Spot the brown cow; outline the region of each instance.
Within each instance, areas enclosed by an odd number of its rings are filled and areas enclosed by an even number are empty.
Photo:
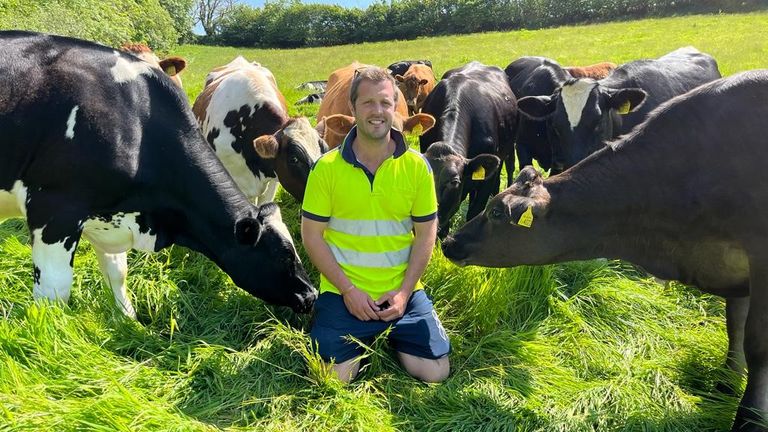
[[[421,109],[427,96],[435,88],[435,80],[433,70],[428,66],[421,64],[412,64],[404,75],[396,75],[395,78],[398,82],[398,86],[404,95],[410,115],[418,113]]]
[[[183,88],[181,79],[179,73],[186,68],[186,61],[183,57],[173,56],[160,60],[157,56],[147,45],[140,43],[125,43],[120,48],[120,50],[134,55],[144,61],[164,71],[170,77],[173,82],[181,88]]]
[[[574,78],[591,78],[597,80],[604,78],[610,74],[618,66],[614,63],[610,62],[603,62],[581,67],[576,66],[563,68]]]
[[[342,143],[345,136],[354,125],[355,121],[351,109],[349,98],[350,86],[356,69],[369,66],[355,62],[333,72],[328,79],[326,94],[319,108],[317,116],[317,130],[331,149],[336,147]],[[426,132],[435,124],[435,119],[429,114],[416,114],[409,117],[405,98],[400,90],[395,87],[398,97],[393,127],[404,132],[414,132],[418,124],[422,128],[421,133]]]
[[[293,118],[288,117],[285,99],[277,87],[273,74],[265,67],[238,57],[227,65],[217,68],[210,74],[208,83],[194,103],[193,110],[205,137],[245,195],[259,205],[273,201],[278,181],[293,196],[301,202],[311,166],[328,147],[305,117]]]

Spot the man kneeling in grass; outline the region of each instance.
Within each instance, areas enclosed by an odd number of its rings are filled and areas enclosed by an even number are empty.
[[[389,338],[408,374],[427,382],[440,382],[448,376],[450,345],[447,336],[419,279],[425,270],[435,244],[437,204],[430,165],[419,153],[409,149],[401,133],[392,127],[398,95],[393,78],[384,69],[366,67],[355,71],[350,91],[350,101],[356,124],[340,146],[322,156],[310,172],[303,203],[301,229],[303,241],[310,258],[321,273],[320,295],[316,303],[311,338],[325,362],[334,362],[333,369],[342,381],[349,382],[357,376],[362,348],[346,336],[368,342],[391,327]]]

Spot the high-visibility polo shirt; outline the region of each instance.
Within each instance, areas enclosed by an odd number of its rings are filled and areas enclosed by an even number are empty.
[[[393,155],[384,161],[374,174],[356,159],[352,146],[358,130],[355,125],[340,146],[319,158],[310,172],[302,206],[302,215],[308,219],[329,223],[324,232],[324,238],[341,268],[354,285],[376,299],[386,292],[399,289],[404,278],[414,237],[413,222],[426,222],[436,218],[437,203],[430,165],[419,152],[409,149],[401,133],[393,128],[390,134],[396,145]],[[325,276],[321,275],[320,292],[340,292]],[[423,288],[419,280],[415,289]]]

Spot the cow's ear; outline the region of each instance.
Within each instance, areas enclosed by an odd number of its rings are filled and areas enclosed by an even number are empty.
[[[550,96],[529,96],[519,99],[517,102],[519,112],[526,117],[533,120],[544,120],[553,114],[556,106],[555,100]]]
[[[471,180],[478,181],[485,181],[492,177],[500,167],[502,161],[497,156],[490,154],[481,154],[471,159],[468,159],[463,172],[465,177],[469,177]]]
[[[324,118],[324,124],[326,129],[334,132],[338,134],[345,135],[350,131],[355,124],[355,118],[347,115],[341,114],[336,114]]]
[[[253,141],[253,145],[255,150],[260,157],[264,159],[273,159],[277,157],[278,152],[279,148],[279,144],[277,140],[274,135],[263,135],[258,137]]]
[[[412,116],[407,118],[403,123],[403,132],[414,133],[420,136],[425,133],[429,130],[434,126],[436,122],[435,118],[431,115],[424,113],[417,113]]]
[[[518,175],[514,182],[518,189],[522,191],[526,194],[533,188],[542,184],[543,184],[543,177],[534,167],[529,165],[523,168]]]
[[[255,245],[258,241],[260,237],[262,229],[261,223],[257,220],[253,218],[247,217],[236,222],[235,231],[236,239],[239,244],[246,245]]]
[[[395,74],[395,79],[399,82],[404,82],[405,80],[405,79],[402,75],[398,74],[396,76]]]
[[[607,91],[607,98],[610,108],[616,109],[619,114],[627,114],[634,111],[642,105],[646,99],[647,93],[643,90],[639,88],[628,88],[624,89],[612,90]]]
[[[173,76],[181,72],[187,66],[186,60],[180,57],[174,57],[176,56],[164,59],[159,62],[161,68],[164,72],[170,76]]]
[[[423,86],[427,84],[428,82],[428,80],[427,79],[423,79],[419,81],[419,84]]]

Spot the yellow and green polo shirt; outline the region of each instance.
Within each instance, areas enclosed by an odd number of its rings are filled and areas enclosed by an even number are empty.
[[[302,206],[302,215],[308,219],[329,223],[323,235],[339,265],[353,284],[376,300],[386,292],[398,289],[404,278],[414,237],[413,222],[425,222],[436,218],[437,203],[430,165],[419,152],[409,149],[401,133],[393,128],[390,134],[396,145],[394,153],[380,165],[375,175],[356,159],[352,146],[358,130],[355,125],[342,144],[319,158],[310,172]],[[321,275],[320,292],[340,292],[325,276]],[[419,280],[415,289],[424,288]]]

